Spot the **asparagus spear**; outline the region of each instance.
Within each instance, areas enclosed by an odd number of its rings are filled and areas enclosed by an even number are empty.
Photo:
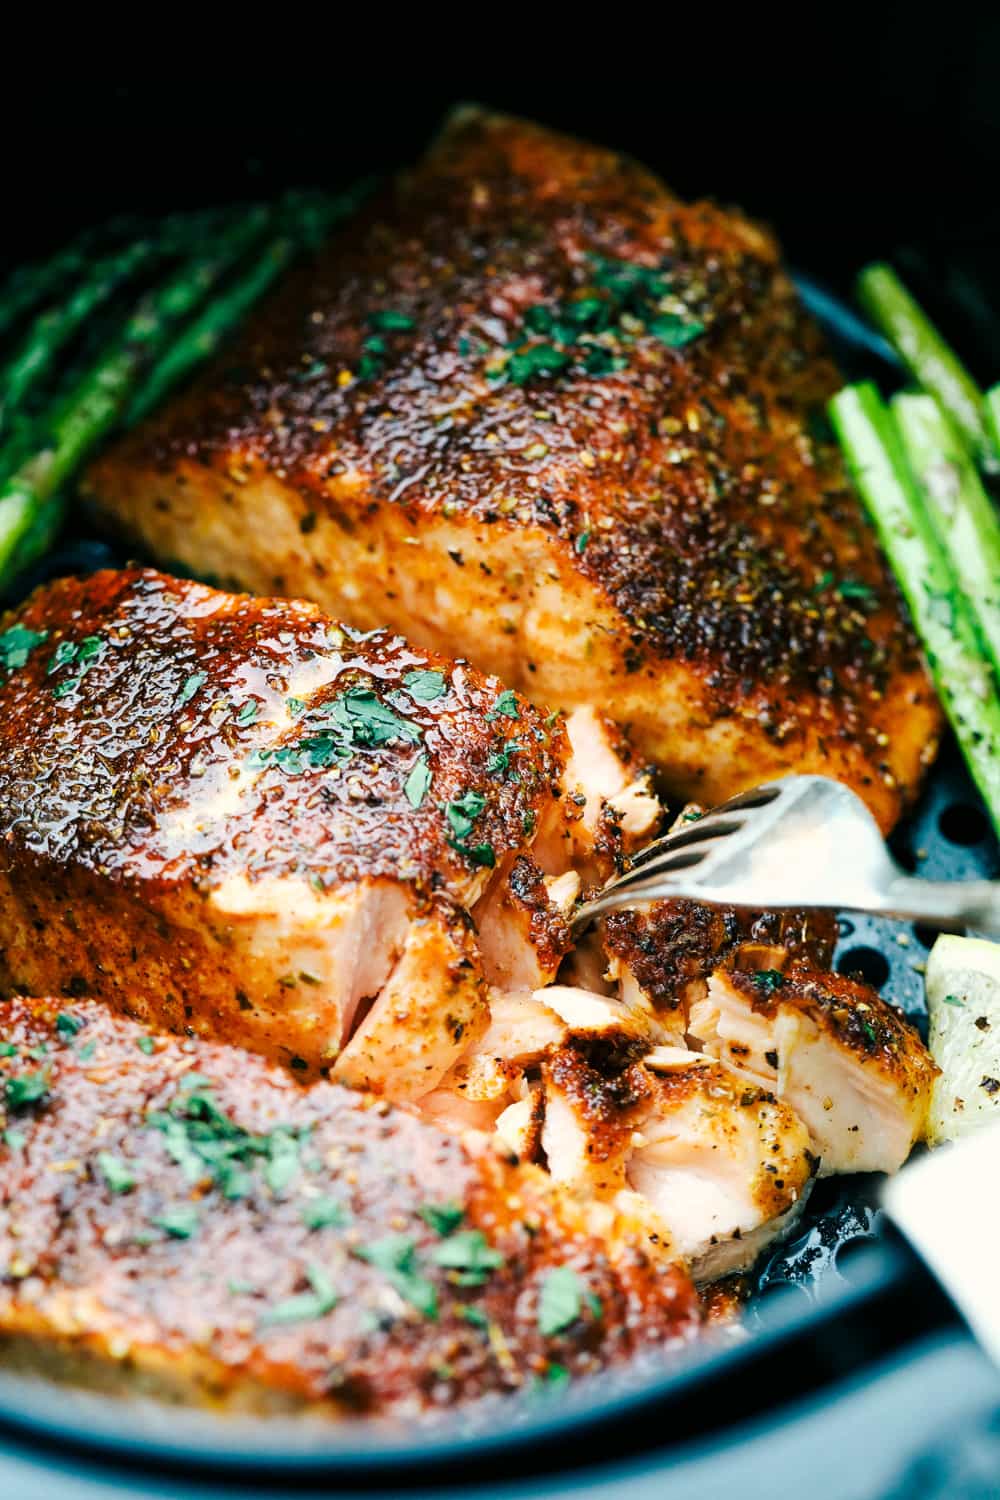
[[[153,367],[137,392],[125,416],[125,426],[132,426],[147,416],[194,367],[212,355],[249,308],[293,259],[299,247],[291,236],[282,236],[271,241],[247,271],[216,299],[184,330]]]
[[[261,228],[259,213],[252,213],[220,233],[214,248],[193,256],[164,284],[141,299],[112,347],[83,375],[71,392],[40,419],[38,447],[0,486],[0,583],[9,581],[12,556],[35,521],[43,504],[52,499],[118,418],[142,374],[166,346],[175,331],[246,250]]]
[[[988,389],[984,399],[985,403],[984,407],[985,417],[988,432],[996,450],[1000,453],[1000,383]]]
[[[0,371],[0,425],[6,426],[31,390],[43,379],[61,350],[83,326],[86,320],[137,274],[153,257],[156,248],[154,240],[144,238],[98,261],[76,286],[66,301],[48,308],[36,317],[19,347]]]
[[[335,223],[351,214],[368,188],[367,182],[336,198],[294,195],[287,200],[280,213],[286,222],[285,230],[270,241],[246,271],[204,309],[167,350],[146,377],[127,412],[124,422],[130,427],[147,416],[192,369],[215,353],[231,330],[303,248],[316,248]]]
[[[991,441],[984,421],[982,393],[959,359],[924,313],[889,265],[878,263],[865,267],[858,278],[857,293],[862,306],[897,350],[919,384],[937,398],[954,423],[976,460],[991,468],[997,467],[1000,454]]]
[[[854,481],[871,515],[922,642],[935,683],[973,777],[1000,833],[1000,708],[996,680],[982,652],[973,621],[906,466],[902,448],[890,414],[873,384],[867,382],[841,390],[829,403],[829,413]]]
[[[923,394],[898,394],[891,404],[912,475],[916,479],[923,505],[979,630],[995,671],[1000,673],[1000,520],[959,437],[933,397]]]

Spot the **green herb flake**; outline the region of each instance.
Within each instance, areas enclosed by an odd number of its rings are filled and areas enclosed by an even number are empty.
[[[186,1240],[194,1236],[199,1227],[200,1220],[195,1206],[182,1204],[167,1210],[163,1214],[152,1217],[151,1222],[166,1233],[169,1237]]]
[[[507,364],[504,372],[513,384],[521,386],[536,376],[543,373],[556,374],[564,370],[570,362],[570,356],[552,345],[544,344],[536,344],[512,355]]]
[[[423,702],[433,702],[444,693],[446,685],[444,674],[436,670],[415,670],[406,674],[403,679],[404,686],[414,699]]]
[[[658,316],[649,320],[647,326],[649,333],[667,346],[673,348],[680,348],[698,338],[705,330],[705,324],[693,318],[685,318],[672,313]]]
[[[56,1018],[56,1029],[60,1037],[68,1040],[77,1035],[82,1029],[83,1023],[74,1017],[61,1011]]]
[[[482,1231],[478,1229],[456,1231],[432,1249],[431,1258],[434,1263],[442,1268],[460,1273],[457,1279],[459,1284],[472,1286],[484,1284],[490,1273],[505,1264],[503,1256],[489,1245]]]
[[[129,1164],[121,1158],[107,1151],[102,1151],[97,1154],[96,1160],[98,1168],[109,1190],[114,1194],[126,1193],[135,1187],[137,1179]]]
[[[466,1322],[475,1327],[485,1330],[489,1328],[489,1319],[478,1307],[467,1304],[459,1304],[458,1313]]]
[[[491,721],[501,717],[505,717],[515,721],[520,719],[519,709],[516,695],[513,690],[505,690],[498,697],[493,707],[487,714],[487,720]]]
[[[17,1150],[22,1148],[26,1143],[26,1137],[23,1132],[15,1129],[5,1129],[2,1134],[3,1142],[10,1150]]]
[[[203,672],[196,672],[189,675],[182,686],[178,701],[180,706],[187,704],[206,680],[207,673]]]
[[[155,1044],[154,1039],[150,1036],[146,1035],[140,1037],[137,1041],[137,1047],[147,1056],[152,1055],[155,1049]]]
[[[90,1041],[77,1049],[76,1055],[79,1061],[86,1062],[92,1059],[96,1050],[96,1042]]]
[[[436,1321],[438,1316],[437,1292],[433,1283],[420,1275],[416,1265],[415,1242],[406,1236],[390,1235],[365,1247],[356,1247],[352,1253],[383,1272],[389,1282],[402,1298],[430,1321]]]
[[[548,1365],[547,1370],[539,1383],[546,1393],[563,1389],[568,1386],[571,1380],[570,1372],[559,1363],[553,1362]]]
[[[0,634],[0,668],[9,676],[12,672],[25,666],[31,651],[48,637],[49,632],[45,630],[36,632],[20,624],[15,624]]]
[[[8,1042],[0,1042],[0,1057],[12,1057],[17,1055],[18,1049],[15,1044]]]
[[[78,649],[76,643],[64,639],[57,646],[55,651],[49,661],[47,668],[47,675],[50,675],[66,664],[72,662],[76,657]]]
[[[413,766],[404,784],[404,795],[414,811],[420,808],[431,785],[432,779],[432,773],[426,757],[420,757]]]
[[[943,1003],[959,1008],[964,1008],[965,1004],[964,999],[953,994],[949,994],[943,997]]]
[[[419,1215],[429,1228],[442,1238],[453,1234],[460,1226],[464,1217],[464,1207],[456,1200],[449,1200],[438,1204],[424,1204],[418,1210]]]
[[[49,1091],[48,1074],[42,1071],[7,1078],[5,1085],[5,1097],[8,1110],[15,1112],[41,1102],[47,1098]]]
[[[80,684],[81,678],[78,676],[70,678],[62,679],[53,687],[52,692],[53,698],[58,700],[68,696],[76,690]]]
[[[381,309],[370,314],[368,320],[370,326],[382,332],[405,332],[413,330],[416,325],[414,319],[410,316],[394,309]]]
[[[584,553],[591,538],[591,530],[588,528],[579,534],[576,538],[574,544],[574,550],[579,556]]]
[[[339,1299],[331,1281],[323,1268],[311,1263],[306,1269],[306,1278],[311,1288],[310,1292],[300,1294],[287,1299],[266,1310],[258,1320],[261,1327],[281,1325],[320,1318],[332,1311]]]
[[[330,1197],[322,1196],[308,1201],[302,1207],[300,1217],[308,1229],[315,1230],[326,1228],[346,1228],[352,1221],[351,1213],[343,1203]]]
[[[471,833],[474,823],[486,806],[486,798],[476,792],[470,791],[463,794],[460,798],[454,799],[446,805],[446,818],[456,839],[464,839]]]
[[[241,707],[236,717],[237,726],[244,727],[253,723],[257,717],[259,709],[259,705],[255,699],[248,699]]]
[[[587,1295],[587,1288],[575,1271],[566,1265],[551,1270],[543,1280],[538,1306],[538,1327],[543,1336],[550,1337],[562,1332],[580,1317],[584,1299]]]
[[[779,970],[767,969],[754,972],[751,976],[753,984],[766,995],[770,995],[784,984],[784,976]]]
[[[874,596],[875,590],[869,585],[857,580],[849,579],[844,579],[837,585],[837,592],[843,600],[867,600]]]
[[[232,1295],[252,1295],[258,1290],[254,1283],[245,1280],[231,1279],[227,1283],[227,1290]]]

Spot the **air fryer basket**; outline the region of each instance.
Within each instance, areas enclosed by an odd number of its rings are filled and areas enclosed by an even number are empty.
[[[215,1470],[307,1476],[334,1469],[342,1475],[463,1473],[530,1460],[535,1470],[585,1461],[598,1444],[602,1458],[648,1442],[651,1413],[656,1441],[708,1431],[726,1417],[728,1389],[743,1416],[839,1376],[871,1354],[880,1356],[948,1323],[953,1316],[944,1300],[880,1218],[877,1177],[827,1178],[817,1186],[796,1235],[766,1256],[756,1270],[743,1339],[724,1334],[654,1368],[628,1371],[556,1396],[513,1398],[482,1412],[447,1418],[430,1427],[402,1432],[364,1423],[335,1426],[285,1419],[246,1422],[138,1401],[123,1402],[7,1374],[0,1375],[0,1421],[55,1442],[105,1450],[147,1464],[209,1465]],[[997,875],[1000,852],[980,801],[949,739],[915,810],[893,837],[894,853],[905,868],[942,880]],[[854,915],[842,917],[835,966],[881,988],[921,1026],[925,1021],[922,969],[933,934],[922,927]],[[803,276],[800,289],[825,327],[849,376],[872,375],[889,385],[899,377],[893,360],[845,305]],[[48,576],[123,563],[125,556],[77,522],[61,547],[21,583],[25,592]]]

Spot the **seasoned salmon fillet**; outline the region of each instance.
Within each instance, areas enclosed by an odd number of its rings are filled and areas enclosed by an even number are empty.
[[[935,747],[941,717],[897,592],[822,422],[824,404],[841,379],[794,293],[772,236],[736,213],[677,199],[652,174],[620,156],[512,119],[467,110],[454,118],[420,166],[379,195],[318,259],[298,269],[195,385],[96,462],[85,484],[96,510],[158,558],[259,593],[304,595],[358,628],[392,627],[423,648],[460,655],[546,706],[600,708],[630,730],[638,755],[660,767],[668,791],[710,804],[789,770],[826,772],[853,786],[887,829],[911,796]]]
[[[309,1073],[328,1068],[346,1082],[412,1098],[428,1090],[488,1021],[486,964],[470,913],[526,863],[533,838],[543,833],[558,852],[564,819],[578,811],[559,783],[568,754],[563,726],[468,667],[412,648],[386,631],[366,635],[335,625],[311,605],[230,595],[149,571],[131,571],[53,583],[0,624],[0,868],[0,985],[6,990],[94,997],[163,1028],[237,1042]],[[556,965],[569,940],[564,916],[541,885],[530,924],[510,932],[509,945],[539,945],[538,970]]]
[[[533,1167],[518,1167],[484,1142],[447,1136],[406,1109],[323,1081],[301,1089],[287,1071],[230,1047],[152,1034],[94,1002],[14,999],[0,1004],[0,1362],[113,1391],[148,1394],[218,1410],[311,1412],[334,1420],[360,1415],[412,1418],[498,1394],[591,1374],[644,1354],[651,1358],[696,1336],[703,1319],[693,1287],[669,1250],[655,1245],[629,1215],[580,1205]]]

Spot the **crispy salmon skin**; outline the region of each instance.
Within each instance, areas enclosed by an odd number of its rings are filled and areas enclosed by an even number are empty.
[[[597,1372],[636,1356],[677,1346],[697,1334],[702,1318],[694,1289],[682,1270],[622,1219],[592,1216],[533,1169],[445,1135],[405,1109],[324,1082],[303,1090],[282,1070],[228,1047],[152,1035],[94,1003],[14,1000],[0,1003],[0,1117],[0,1360],[116,1391],[151,1394],[217,1410],[310,1411],[332,1419],[362,1415],[411,1418],[488,1396]]]
[[[788,770],[823,770],[853,785],[887,829],[910,797],[935,746],[940,715],[898,595],[823,425],[823,407],[840,378],[783,270],[773,238],[738,214],[677,200],[651,173],[617,155],[508,118],[468,110],[455,117],[420,166],[385,192],[324,253],[289,280],[196,385],[95,463],[86,487],[99,512],[161,558],[258,592],[303,595],[363,629],[387,624],[420,645],[460,654],[549,706],[598,705],[631,729],[639,755],[660,765],[670,792],[711,803]]]

